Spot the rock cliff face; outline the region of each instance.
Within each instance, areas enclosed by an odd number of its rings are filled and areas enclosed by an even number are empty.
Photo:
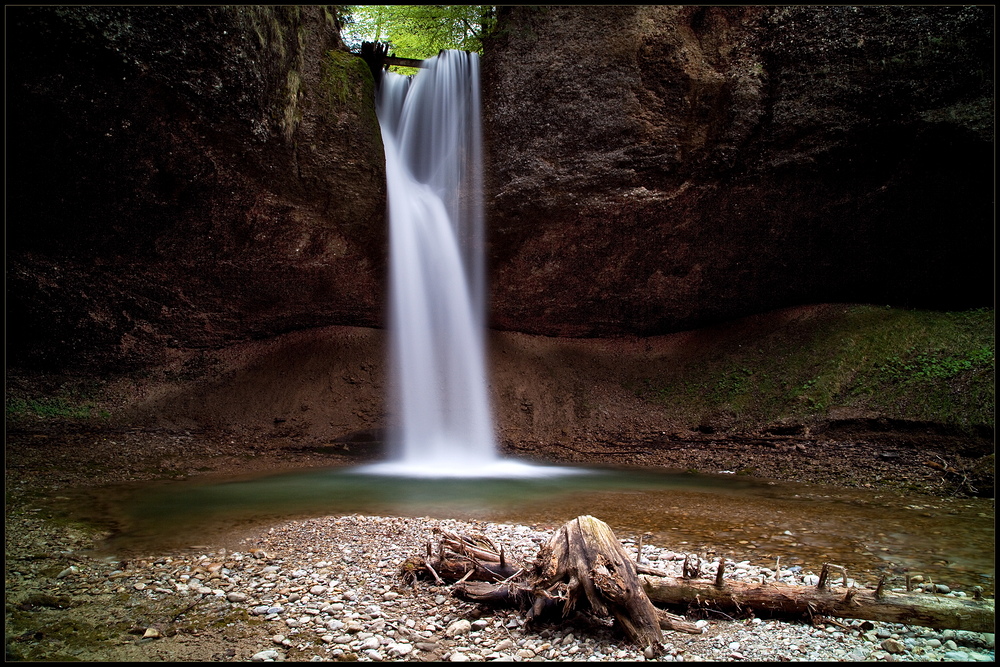
[[[489,210],[493,325],[521,332],[580,336],[665,333],[801,302],[856,301],[953,308],[992,304],[993,9],[985,7],[605,7],[506,8],[484,56],[484,109],[489,151]],[[15,7],[7,10],[8,96],[7,302],[8,366],[110,372],[174,362],[184,353],[316,327],[381,325],[385,270],[384,159],[373,104],[371,75],[362,62],[343,52],[334,11],[321,7]]]
[[[372,100],[372,76],[363,62],[345,53],[333,11],[322,7],[19,7],[8,10],[8,143],[7,278],[9,363],[45,368],[99,367],[111,371],[164,362],[174,349],[208,347],[334,322],[370,326],[380,321],[384,256],[384,157]]]
[[[491,157],[489,210],[495,327],[552,335],[593,335],[674,331],[795,303],[841,301],[952,308],[992,304],[993,230],[993,8],[978,7],[722,7],[610,6],[606,7],[516,7],[501,11],[499,35],[489,43],[484,56],[484,111]]]

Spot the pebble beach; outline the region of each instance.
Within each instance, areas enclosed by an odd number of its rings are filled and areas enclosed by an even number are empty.
[[[449,586],[426,581],[406,584],[398,572],[405,558],[424,554],[436,526],[453,532],[484,534],[521,562],[529,563],[553,532],[532,526],[433,519],[351,515],[290,521],[263,528],[225,549],[194,548],[172,553],[134,555],[125,560],[88,552],[88,537],[70,529],[53,529],[29,510],[8,517],[7,556],[7,658],[40,659],[44,639],[48,659],[73,657],[84,660],[345,661],[586,661],[590,662],[693,661],[994,661],[994,635],[847,619],[827,619],[816,624],[751,618],[708,617],[696,620],[702,634],[665,632],[665,652],[658,657],[624,642],[608,621],[579,616],[557,624],[525,627],[519,610],[493,609],[453,598]],[[728,579],[814,586],[816,573],[796,568],[776,571],[744,561],[725,571]],[[642,544],[641,562],[679,576],[684,555],[657,544]],[[90,623],[94,639],[84,644],[43,629],[75,616]],[[637,544],[627,536],[617,536],[634,558]],[[32,613],[35,630],[17,633]],[[949,590],[945,595],[964,596],[969,592]]]

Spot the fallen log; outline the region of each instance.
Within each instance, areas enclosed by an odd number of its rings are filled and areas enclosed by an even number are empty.
[[[392,56],[386,56],[383,60],[383,65],[390,66],[397,66],[419,68],[425,68],[427,66],[424,60],[398,57]]]
[[[389,66],[396,66],[422,68],[427,66],[424,60],[397,57],[388,54],[388,44],[377,42],[362,42],[360,53],[351,53],[363,59],[369,67],[377,86],[380,86],[382,73]]]
[[[730,613],[740,613],[750,610],[775,617],[810,619],[816,615],[910,624],[939,629],[965,630],[991,633],[995,631],[994,600],[976,600],[919,593],[888,591],[881,586],[876,589],[793,586],[774,583],[754,584],[725,580],[720,587],[715,580],[698,580],[640,575],[644,593],[656,604],[682,608],[696,607]]]
[[[492,583],[480,581],[464,581],[454,585],[452,595],[468,602],[473,602],[495,607],[518,607],[525,608],[533,599],[533,588],[522,581],[518,582]]]

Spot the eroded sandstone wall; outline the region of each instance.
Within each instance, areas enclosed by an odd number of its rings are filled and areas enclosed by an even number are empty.
[[[362,61],[345,53],[334,8],[315,6],[289,7],[100,7],[12,7],[7,10],[7,321],[8,363],[52,370],[79,368],[130,369],[169,361],[173,350],[210,347],[333,323],[371,326],[380,322],[385,251],[384,212],[384,156],[374,108],[371,74]]]
[[[493,327],[528,333],[580,336],[666,333],[799,303],[850,301],[950,308],[993,304],[993,7],[767,7],[583,6],[505,8],[483,58]],[[333,7],[28,7],[7,11],[7,367],[112,372],[182,362],[190,352],[317,327],[381,325],[385,274],[384,163],[369,71],[344,52]]]
[[[767,7],[589,6],[585,7],[515,7],[501,10],[498,31],[484,55],[484,114],[488,132],[493,322],[499,328],[551,335],[598,335],[676,331],[796,303],[869,302],[906,306],[958,308],[993,304],[993,7]]]

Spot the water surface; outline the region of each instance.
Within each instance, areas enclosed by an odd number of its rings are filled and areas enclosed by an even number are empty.
[[[992,592],[994,568],[994,512],[992,500],[968,499],[910,498],[893,494],[769,481],[734,475],[711,475],[628,468],[550,468],[551,472],[574,473],[492,478],[439,478],[373,475],[369,469],[340,467],[216,481],[174,482],[154,487],[120,488],[110,496],[104,490],[105,510],[121,528],[104,547],[115,554],[216,543],[238,548],[238,536],[272,523],[290,519],[354,513],[524,523],[552,529],[581,514],[590,514],[607,522],[622,540],[645,534],[644,542],[686,553],[750,561],[772,567],[779,556],[782,566],[798,565],[817,571],[825,561],[842,565],[861,581],[874,581],[884,571],[901,577],[904,571],[931,576],[935,582],[966,590],[977,584]]]

